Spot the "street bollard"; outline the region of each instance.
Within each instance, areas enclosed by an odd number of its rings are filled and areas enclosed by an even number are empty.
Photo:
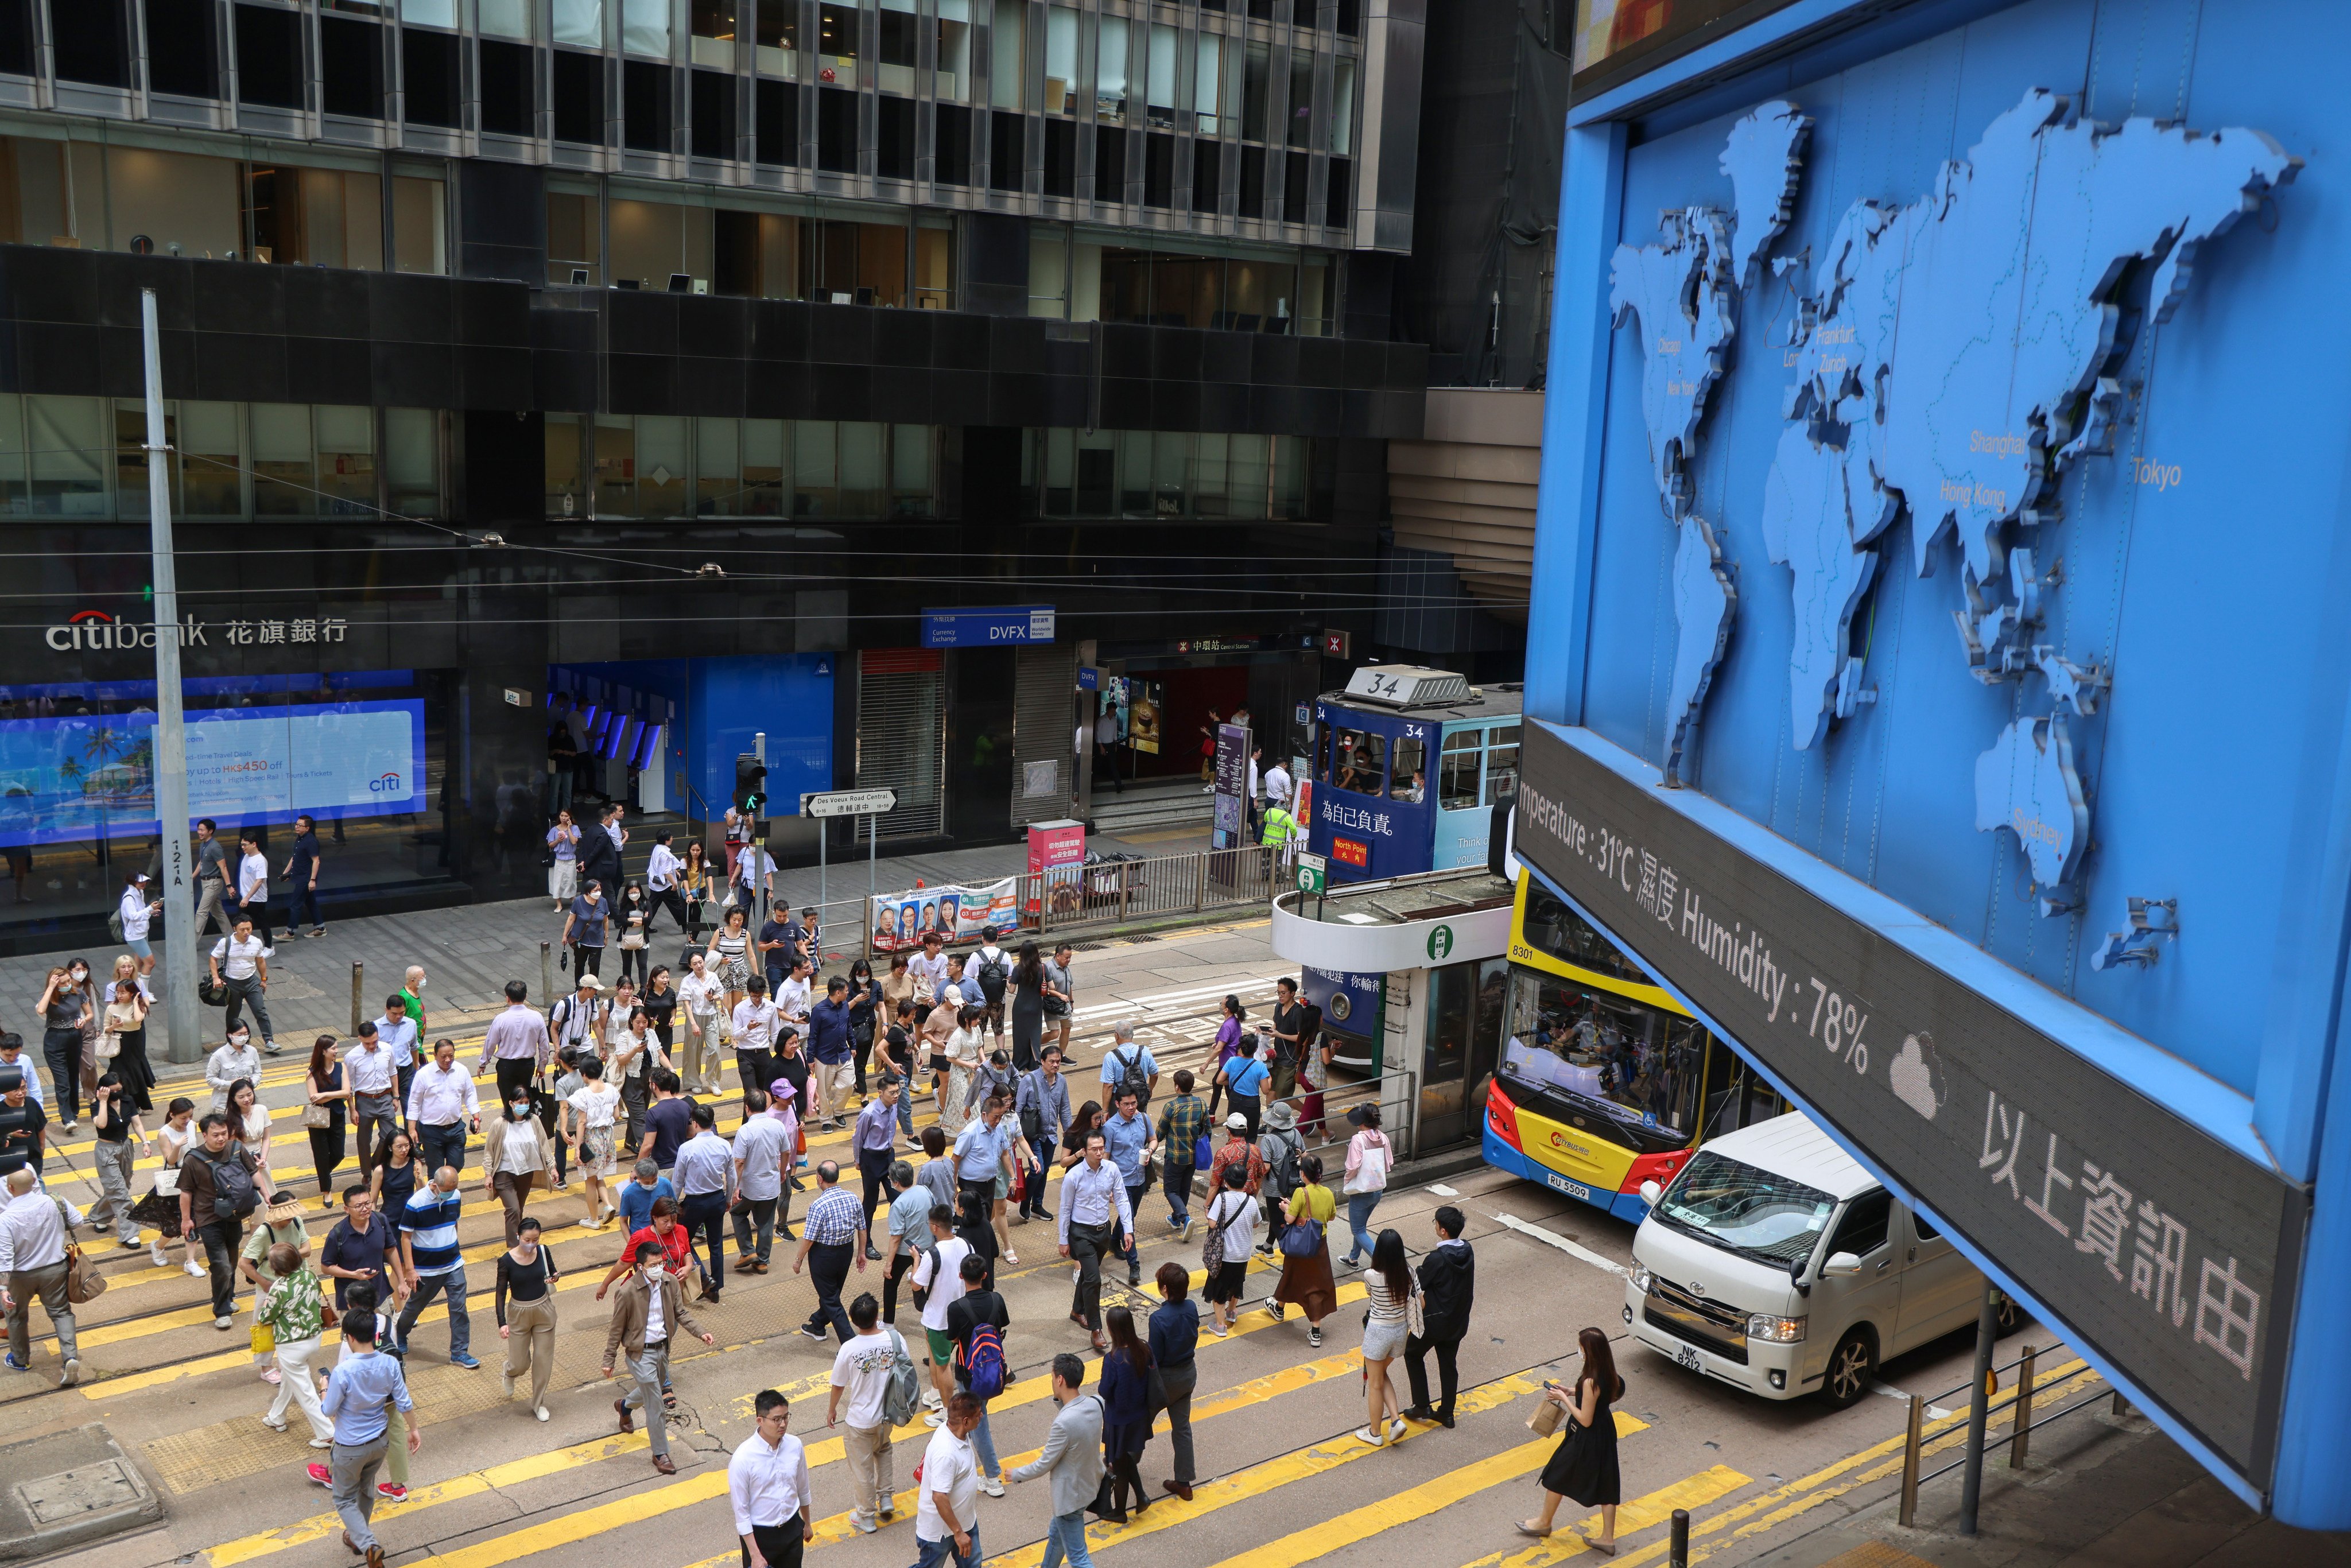
[[[2028,1344],[2022,1348],[2013,1424],[2013,1434],[2010,1447],[2009,1464],[2013,1470],[2025,1468],[2030,1437],[2035,1365],[2035,1349]]]
[[[1913,1528],[1914,1524],[1921,1465],[1924,1396],[1914,1395],[1909,1397],[1907,1420],[1903,1456],[1897,1522],[1904,1528]]]
[[[539,1001],[543,1009],[551,1007],[556,994],[553,983],[552,945],[550,941],[543,940],[540,945],[540,977]]]
[[[1970,1537],[1977,1535],[1983,1464],[1991,1400],[1988,1389],[1997,1385],[1991,1382],[2000,1292],[1996,1287],[1986,1285],[1980,1309],[1972,1396],[1964,1452],[1959,1534]]]
[[[353,960],[351,967],[350,1007],[350,1033],[355,1039],[363,1019],[362,1000],[364,984],[362,961]]]
[[[1671,1514],[1668,1559],[1669,1568],[1688,1568],[1689,1517],[1687,1510],[1677,1509]]]

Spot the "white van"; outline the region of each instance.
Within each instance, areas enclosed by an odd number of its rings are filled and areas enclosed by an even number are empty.
[[[1644,1184],[1651,1209],[1635,1234],[1624,1315],[1636,1339],[1677,1364],[1775,1400],[1815,1393],[1834,1406],[1848,1406],[1870,1389],[1878,1362],[1977,1321],[1986,1280],[1927,1219],[1893,1197],[1804,1115],[1792,1113],[1709,1140],[1667,1187]],[[2001,1332],[2015,1326],[2017,1309],[2002,1298]]]

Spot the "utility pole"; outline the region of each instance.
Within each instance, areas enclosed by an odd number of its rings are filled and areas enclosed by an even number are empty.
[[[156,294],[150,288],[141,292],[147,459],[150,502],[157,701],[152,748],[167,951],[158,968],[168,1030],[167,1060],[177,1064],[203,1060],[193,965],[199,943],[193,873],[181,665],[181,620],[177,598]]]

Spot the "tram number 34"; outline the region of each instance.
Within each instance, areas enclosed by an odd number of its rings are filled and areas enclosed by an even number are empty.
[[[1862,1035],[1869,1018],[1814,977],[1809,979],[1816,997],[1807,1033],[1853,1067],[1856,1074],[1866,1074],[1869,1055]]]

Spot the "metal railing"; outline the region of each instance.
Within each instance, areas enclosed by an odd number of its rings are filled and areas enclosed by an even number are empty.
[[[1144,918],[1268,903],[1288,872],[1290,857],[1282,847],[1251,846],[1063,867],[1020,876],[1019,911],[1023,925],[1040,933],[1072,925]]]
[[[2012,1370],[2019,1372],[2015,1389],[2005,1401],[1995,1401],[1985,1406],[1985,1424],[2003,1411],[2014,1411],[2007,1439],[2010,1469],[2022,1469],[2025,1466],[2031,1432],[2099,1402],[2104,1396],[2094,1394],[2034,1419],[2034,1399],[2083,1377],[2096,1378],[2098,1374],[2085,1363],[2049,1379],[2044,1389],[2035,1387],[2037,1348],[2028,1343],[2017,1359],[1991,1368],[1991,1376]],[[1967,1453],[1922,1475],[1927,1408],[1931,1405],[1965,1391],[1977,1402],[1991,1397],[1984,1388],[1965,1382],[1938,1395],[1909,1396],[1897,1518],[1901,1527],[1913,1529],[1919,1487],[1968,1464]],[[2113,1396],[2119,1406],[2119,1391]]]

